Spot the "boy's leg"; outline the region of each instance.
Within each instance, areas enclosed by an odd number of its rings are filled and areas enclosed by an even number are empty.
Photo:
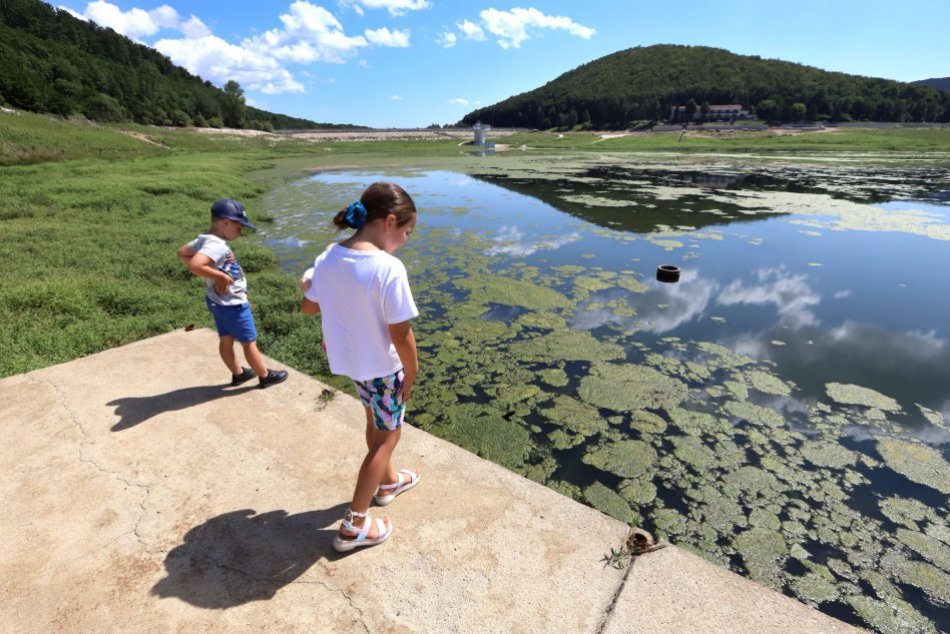
[[[243,372],[243,368],[237,361],[234,349],[234,344],[235,340],[233,336],[224,335],[219,337],[219,355],[232,374],[239,374]]]
[[[267,376],[268,370],[264,358],[257,345],[256,340],[252,341],[242,342],[242,345],[245,358],[250,366],[257,374],[260,377]]]

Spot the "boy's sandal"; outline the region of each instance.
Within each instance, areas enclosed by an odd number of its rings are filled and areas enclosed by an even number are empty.
[[[372,546],[384,542],[391,536],[393,529],[391,522],[387,529],[386,523],[380,518],[371,520],[366,513],[358,513],[349,509],[343,520],[341,529],[358,533],[357,537],[346,537],[338,533],[333,542],[334,549],[339,552],[348,552],[360,547]],[[362,527],[357,527],[351,522],[354,517],[365,518]],[[374,523],[377,529],[377,537],[373,538],[366,537]]]
[[[397,482],[389,484],[382,484],[378,487],[378,491],[374,498],[375,503],[380,506],[385,506],[393,502],[398,495],[412,488],[420,481],[421,477],[418,473],[408,469],[401,469],[397,471]],[[403,474],[405,474],[408,480],[403,480]]]

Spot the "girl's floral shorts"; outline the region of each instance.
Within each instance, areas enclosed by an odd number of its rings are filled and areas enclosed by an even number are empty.
[[[400,428],[404,419],[406,404],[398,401],[397,394],[402,386],[404,378],[404,370],[399,370],[394,374],[386,377],[371,379],[364,381],[354,381],[361,401],[364,405],[372,411],[376,428],[380,430],[394,431]]]

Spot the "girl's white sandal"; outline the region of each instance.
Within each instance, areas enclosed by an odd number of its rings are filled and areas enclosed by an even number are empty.
[[[333,544],[335,550],[339,552],[348,552],[360,547],[364,547],[376,545],[385,541],[391,536],[393,529],[392,524],[387,528],[386,523],[380,518],[370,519],[367,513],[359,513],[348,509],[342,524],[342,528],[348,531],[358,532],[358,536],[351,538],[346,538],[339,534],[335,538]],[[360,517],[365,518],[362,527],[358,528],[351,522],[354,517]],[[366,537],[375,522],[377,529],[377,537],[371,539]]]
[[[397,482],[389,484],[382,484],[378,487],[378,491],[374,498],[375,503],[380,506],[385,506],[391,503],[400,494],[414,487],[421,480],[421,475],[408,469],[401,469],[397,471]],[[408,481],[404,481],[403,474],[406,474]],[[381,494],[382,491],[389,491],[389,493]]]

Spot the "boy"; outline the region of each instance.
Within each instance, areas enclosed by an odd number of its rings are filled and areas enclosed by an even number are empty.
[[[289,376],[285,370],[268,370],[256,343],[257,333],[247,296],[247,282],[242,270],[227,243],[240,236],[243,227],[257,231],[250,222],[241,203],[230,199],[223,199],[215,202],[211,207],[212,224],[210,230],[180,248],[176,256],[185,263],[193,274],[206,278],[206,303],[213,316],[219,336],[219,355],[232,374],[232,386],[240,385],[258,375],[260,389],[282,382]],[[234,350],[234,341],[241,342],[246,360],[251,368],[243,367],[238,363]]]

